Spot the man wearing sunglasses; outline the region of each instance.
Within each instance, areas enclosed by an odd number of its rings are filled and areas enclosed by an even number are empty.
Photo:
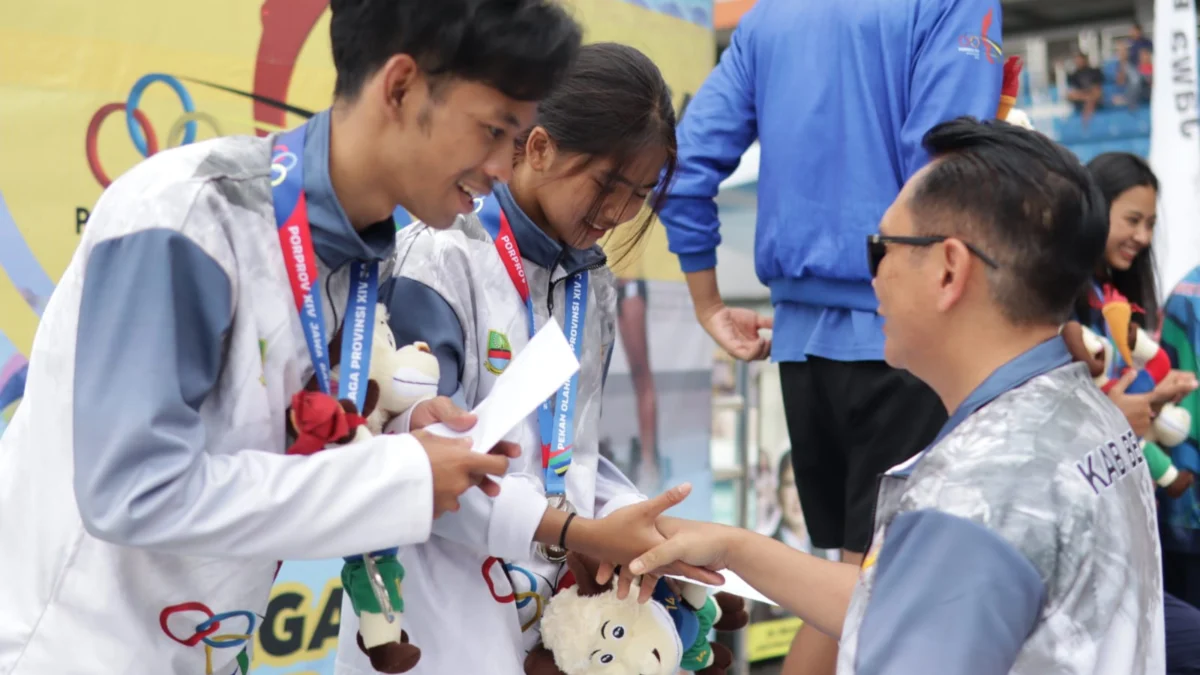
[[[1154,511],[1154,486],[1134,434],[1119,409],[1094,385],[1084,364],[1073,363],[1059,332],[1107,240],[1107,210],[1102,196],[1083,166],[1068,151],[1036,132],[1003,123],[962,119],[936,126],[924,139],[935,160],[908,182],[867,245],[884,324],[886,361],[908,370],[931,386],[952,414],[929,448],[887,472],[880,482],[873,540],[861,569],[816,558],[745,530],[664,518],[658,527],[669,540],[629,565],[631,573],[642,574],[678,560],[715,569],[727,568],[814,627],[840,640],[838,674],[1098,674],[1163,673],[1165,651],[1162,579]]]

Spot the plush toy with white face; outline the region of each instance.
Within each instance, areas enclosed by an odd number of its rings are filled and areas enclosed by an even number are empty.
[[[577,583],[559,592],[549,601],[541,622],[542,645],[529,654],[525,663],[526,675],[672,675],[682,669],[708,675],[724,675],[732,663],[732,654],[724,646],[708,643],[709,630],[733,631],[745,626],[749,619],[742,598],[721,592],[710,598],[704,587],[682,582],[678,593],[665,581],[659,580],[652,600],[644,604],[638,603],[636,584],[625,600],[619,599],[612,583],[602,587],[594,583],[595,565],[572,553],[566,560]]]
[[[375,435],[382,433],[386,424],[397,416],[420,402],[436,397],[440,373],[438,361],[425,342],[417,342],[397,349],[394,337],[389,325],[389,314],[385,306],[381,304],[376,308],[376,325],[370,367],[370,380],[378,386],[378,399],[373,409],[366,417],[368,430]]]

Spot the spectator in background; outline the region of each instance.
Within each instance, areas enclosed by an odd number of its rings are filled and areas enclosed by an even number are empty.
[[[1086,295],[1076,300],[1075,317],[1098,333],[1107,335],[1104,318],[1088,297],[1104,298],[1103,286],[1109,284],[1131,301],[1143,308],[1147,330],[1153,333],[1158,313],[1156,278],[1152,244],[1159,184],[1156,176],[1145,160],[1131,153],[1111,152],[1098,155],[1087,166],[1109,209],[1109,231],[1104,252]],[[1194,557],[1189,555],[1196,540],[1194,517],[1188,517],[1197,504],[1193,485],[1182,494],[1174,494],[1165,483],[1157,494],[1164,572],[1164,605],[1167,673],[1200,673],[1200,611],[1183,601],[1187,596],[1188,573],[1195,579],[1200,573]],[[1194,406],[1196,399],[1196,373],[1173,370],[1152,392],[1130,395],[1116,387],[1107,394],[1126,417],[1133,430],[1141,436],[1165,402],[1179,402],[1186,395]],[[1147,457],[1164,451],[1152,442],[1142,448]],[[1178,467],[1180,474],[1199,468],[1195,464],[1185,463]],[[1171,517],[1185,513],[1185,527],[1178,527],[1180,519]],[[1174,589],[1165,580],[1173,573]],[[1179,367],[1178,348],[1173,366]]]
[[[1143,53],[1153,53],[1153,45],[1152,41],[1146,38],[1139,24],[1135,23],[1131,27],[1129,41],[1129,50],[1127,58],[1128,63],[1138,67],[1143,61]]]
[[[1144,78],[1137,65],[1130,58],[1129,43],[1123,40],[1116,43],[1116,54],[1117,58],[1115,78],[1115,84],[1121,88],[1121,93],[1113,97],[1113,105],[1125,105],[1132,109],[1148,101],[1149,84]]]
[[[1150,101],[1150,95],[1153,84],[1153,51],[1147,48],[1140,51],[1137,71],[1141,78],[1143,83],[1142,91],[1143,101],[1147,103]]]
[[[1101,70],[1092,66],[1086,54],[1080,52],[1075,55],[1075,70],[1068,77],[1068,88],[1067,98],[1073,105],[1077,113],[1081,114],[1085,128],[1088,125],[1095,112],[1101,105],[1103,98],[1103,86],[1105,79]]]
[[[932,441],[946,418],[945,407],[931,389],[906,371],[892,368],[883,361],[883,330],[862,241],[872,232],[907,180],[930,161],[921,139],[935,124],[964,115],[993,119],[998,113],[1005,61],[1000,49],[1002,12],[999,0],[760,0],[743,17],[719,63],[697,93],[679,127],[679,168],[661,217],[687,279],[697,318],[720,346],[741,360],[770,357],[781,364],[781,384],[799,497],[813,547],[842,550],[843,561],[859,564],[870,542],[878,474],[911,457]],[[755,255],[757,276],[772,290],[776,340],[758,335],[773,322],[748,309],[727,307],[722,301],[715,272],[719,225],[715,194],[757,137],[761,150]],[[785,675],[832,673],[837,643],[805,624],[782,670]]]

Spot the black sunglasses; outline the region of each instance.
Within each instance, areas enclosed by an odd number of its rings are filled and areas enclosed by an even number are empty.
[[[952,238],[944,235],[918,236],[893,236],[878,234],[873,234],[867,236],[867,249],[869,269],[873,279],[877,275],[879,266],[887,252],[887,244],[896,244],[920,247],[929,246],[940,243]],[[969,251],[993,269],[999,269],[999,264],[972,244],[966,242],[962,242]]]

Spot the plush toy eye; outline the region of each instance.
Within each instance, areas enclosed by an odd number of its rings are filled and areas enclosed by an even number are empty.
[[[621,626],[616,626],[612,628],[611,634],[612,638],[616,639],[620,639],[624,637],[627,631]]]
[[[611,663],[614,659],[613,654],[604,654],[599,659],[602,664],[607,664]]]

